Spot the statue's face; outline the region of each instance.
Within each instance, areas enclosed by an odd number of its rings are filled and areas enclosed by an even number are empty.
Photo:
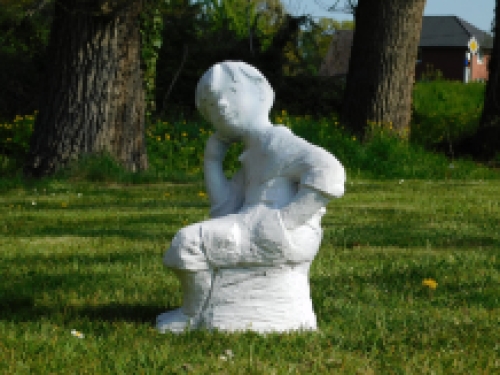
[[[234,82],[223,70],[216,66],[214,70],[219,68],[219,71],[207,77],[206,82],[202,82],[203,86],[201,93],[199,108],[204,117],[213,124],[220,138],[229,142],[241,140],[248,131],[251,130],[253,120],[259,116],[256,112],[260,110],[258,103],[259,92],[252,83],[244,82]]]

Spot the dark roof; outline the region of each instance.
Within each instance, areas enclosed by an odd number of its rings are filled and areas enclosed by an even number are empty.
[[[491,49],[493,44],[493,40],[491,35],[479,29],[462,19],[456,16],[424,16],[423,19],[421,37],[419,47],[462,47],[467,48],[467,43],[473,35],[478,42],[480,47]]]

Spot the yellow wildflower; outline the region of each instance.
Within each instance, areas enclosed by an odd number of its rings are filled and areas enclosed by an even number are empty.
[[[62,202],[61,205],[61,207],[66,208],[68,205],[68,203],[66,202]]]
[[[434,279],[429,278],[422,280],[422,285],[427,287],[433,290],[435,290],[436,289],[438,284]]]
[[[186,132],[182,132],[181,136],[182,134],[182,137],[187,137],[187,133]]]
[[[202,198],[205,198],[207,195],[205,192],[201,191],[199,193],[198,191],[198,196]]]

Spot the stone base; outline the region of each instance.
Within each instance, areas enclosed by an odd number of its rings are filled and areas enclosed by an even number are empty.
[[[200,326],[209,329],[217,329],[225,331],[233,331],[280,332],[296,330],[316,330],[317,324],[311,300],[308,274],[310,263],[298,265],[285,265],[270,267],[261,267],[230,269],[220,269],[215,272],[211,293],[201,317]]]

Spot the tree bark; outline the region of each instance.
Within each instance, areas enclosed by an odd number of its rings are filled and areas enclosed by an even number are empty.
[[[39,177],[53,173],[71,161],[85,154],[108,153],[129,170],[134,171],[146,169],[148,165],[145,144],[145,101],[140,58],[140,41],[139,14],[142,8],[142,0],[123,1],[113,9],[108,3],[104,4],[82,0],[58,0],[55,5],[55,10],[49,43],[49,66],[44,90],[24,171],[27,176]]]
[[[417,53],[422,23],[422,18],[426,0],[359,0],[355,13],[355,29],[342,111],[341,116],[344,122],[356,135],[363,136],[368,123],[377,123],[393,130],[401,137],[408,137],[411,115],[411,103]]]

